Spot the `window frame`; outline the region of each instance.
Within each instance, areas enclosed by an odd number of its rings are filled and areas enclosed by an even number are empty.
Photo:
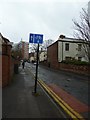
[[[70,44],[69,43],[65,43],[65,51],[69,51],[69,46]]]

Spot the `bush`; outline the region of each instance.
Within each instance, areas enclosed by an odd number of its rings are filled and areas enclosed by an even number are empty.
[[[70,64],[79,65],[90,65],[90,62],[81,61],[75,60],[64,60],[60,63]]]

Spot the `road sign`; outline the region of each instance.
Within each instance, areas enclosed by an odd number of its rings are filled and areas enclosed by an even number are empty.
[[[29,42],[30,43],[35,43],[42,44],[43,42],[43,35],[41,34],[36,34],[30,33]]]

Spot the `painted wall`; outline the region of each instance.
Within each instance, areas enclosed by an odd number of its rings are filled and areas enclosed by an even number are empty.
[[[76,44],[75,44],[67,42],[62,42],[58,41],[58,61],[61,62],[63,60],[65,60],[65,57],[73,57],[74,58],[75,57],[76,58],[77,53],[77,49],[75,49],[79,46]],[[65,51],[65,44],[68,43],[69,43],[69,51]]]
[[[78,57],[82,57],[81,61],[85,61],[88,62],[88,59],[86,55],[85,51],[84,52],[83,45],[82,45],[82,47],[81,47],[81,51],[78,50],[78,44],[82,44],[82,43],[75,43],[74,42],[73,43],[68,41],[70,41],[70,39],[69,40],[67,39],[68,40],[64,39],[65,41],[63,42],[62,41],[58,41],[58,62],[61,62],[62,60],[65,60],[65,57],[71,57],[71,58],[74,58],[78,60]],[[69,51],[67,51],[65,50],[65,45],[67,43],[69,44]],[[72,41],[72,40],[71,40]],[[66,42],[65,42],[66,41]]]
[[[88,8],[89,18],[89,22],[90,20],[90,0],[88,3]]]
[[[45,51],[41,52],[39,56],[39,60],[42,61],[47,60],[47,53],[48,52]]]

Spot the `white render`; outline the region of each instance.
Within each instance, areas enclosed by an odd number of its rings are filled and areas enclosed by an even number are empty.
[[[84,45],[82,45],[81,50],[80,52],[78,49],[78,44],[81,44],[83,43],[79,43],[79,40],[78,43],[72,42],[69,41],[76,41],[76,38],[75,40],[73,39],[69,39],[65,38],[61,39],[63,38],[59,38],[58,45],[58,62],[62,62],[60,61],[65,60],[66,57],[71,57],[71,59],[77,59],[78,61],[78,57],[81,57],[81,61],[85,61],[88,62],[88,59],[84,51],[83,46]],[[65,44],[68,43],[69,43],[69,51],[65,51]],[[61,40],[61,41],[60,42],[60,40]],[[65,42],[62,42],[63,41]]]
[[[2,54],[2,37],[0,33],[0,51]]]
[[[34,61],[34,57],[32,55],[30,58],[30,62]]]
[[[39,61],[43,61],[47,60],[47,52],[46,51],[42,51],[39,55]]]
[[[88,3],[88,9],[89,19],[90,21],[90,0]]]

